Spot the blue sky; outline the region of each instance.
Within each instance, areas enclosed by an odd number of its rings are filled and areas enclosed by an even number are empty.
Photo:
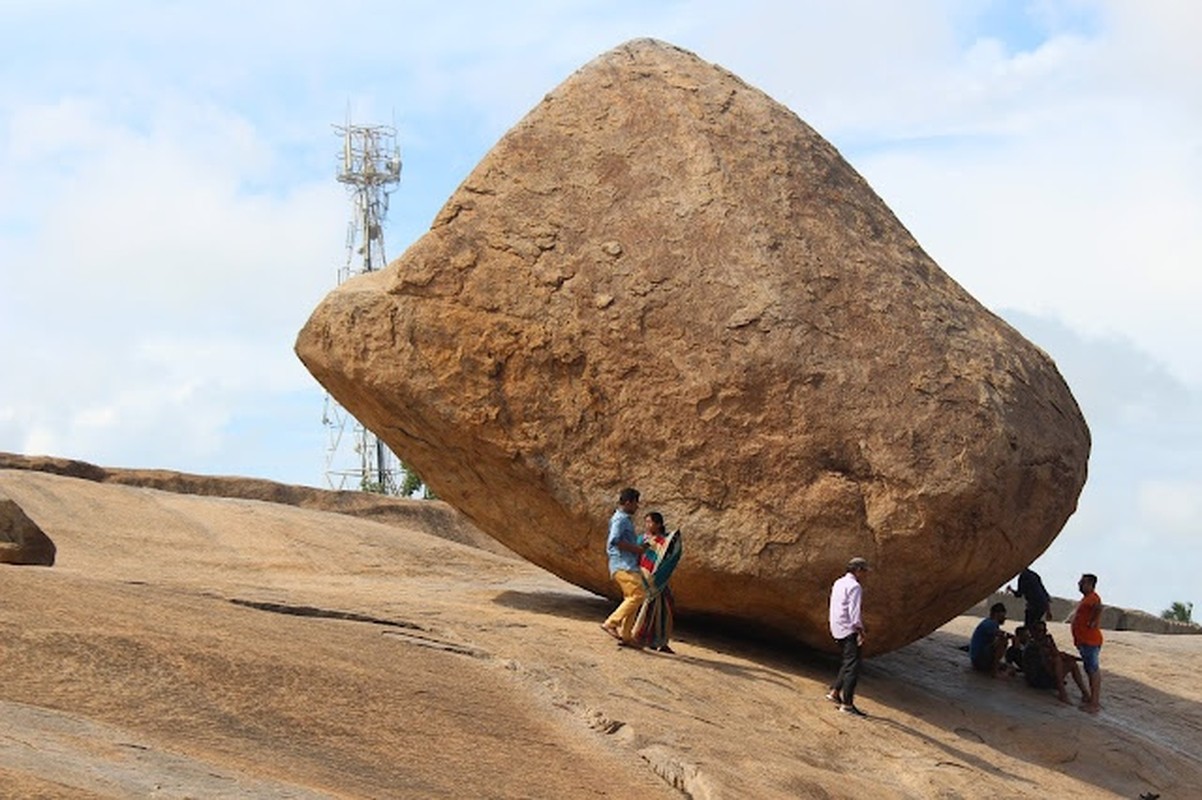
[[[331,126],[345,121],[396,124],[405,166],[385,234],[392,258],[421,236],[446,198],[499,137],[569,73],[627,39],[651,35],[692,50],[776,97],[841,150],[947,273],[1054,357],[1086,414],[1094,439],[1090,478],[1077,513],[1037,566],[1053,592],[1071,597],[1079,572],[1096,571],[1107,602],[1158,611],[1174,600],[1202,601],[1196,573],[1202,562],[1202,52],[1202,6],[1187,0],[999,2],[964,0],[894,2],[456,2],[93,2],[0,0],[0,414],[0,450],[78,458],[109,466],[153,467],[323,485],[327,434],[321,423],[323,394],[291,352],[296,332],[337,278],[352,206],[334,175],[339,142]]]

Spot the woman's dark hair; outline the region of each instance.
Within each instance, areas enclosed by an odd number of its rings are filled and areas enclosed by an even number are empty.
[[[646,517],[649,518],[661,528],[665,526],[663,515],[659,512],[653,512],[646,513]]]

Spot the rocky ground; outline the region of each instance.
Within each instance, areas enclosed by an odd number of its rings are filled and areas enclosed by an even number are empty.
[[[611,605],[517,559],[444,539],[394,513],[387,523],[258,500],[197,496],[25,470],[0,469],[0,487],[56,542],[55,567],[0,566],[0,795],[9,798],[584,798],[588,797],[947,798],[1197,797],[1202,781],[1202,692],[1197,683],[1202,637],[1109,631],[1103,654],[1105,710],[1093,717],[1012,681],[983,678],[968,670],[961,650],[976,620],[961,616],[927,638],[868,663],[859,696],[869,719],[841,716],[821,697],[836,665],[829,658],[683,623],[673,656],[620,650],[596,627]],[[1068,643],[1066,626],[1054,624],[1057,641]]]

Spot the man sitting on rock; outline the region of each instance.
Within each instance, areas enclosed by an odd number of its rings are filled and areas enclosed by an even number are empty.
[[[1024,670],[1023,663],[1023,650],[1030,641],[1030,635],[1028,629],[1025,625],[1016,627],[1013,638],[1005,652],[1004,662],[1006,667],[1016,672]]]
[[[1069,702],[1065,687],[1065,679],[1070,673],[1081,692],[1083,698],[1089,698],[1089,691],[1085,683],[1076,657],[1060,651],[1049,634],[1043,621],[1037,621],[1029,626],[1030,640],[1023,650],[1023,672],[1027,682],[1031,687],[1039,689],[1055,689],[1059,700],[1064,703]]]
[[[973,632],[969,646],[969,656],[974,670],[996,676],[1000,673],[1005,673],[1003,662],[1010,635],[1000,629],[1006,618],[1006,606],[1000,602],[994,604],[990,610],[990,615],[981,621]]]

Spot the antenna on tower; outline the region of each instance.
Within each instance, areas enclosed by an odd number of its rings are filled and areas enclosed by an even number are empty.
[[[348,110],[347,124],[333,127],[344,140],[338,163],[337,180],[347,186],[352,196],[353,214],[347,230],[346,261],[337,273],[339,285],[353,276],[381,269],[387,264],[383,234],[390,194],[399,183],[402,164],[394,126],[351,124]],[[386,494],[397,494],[400,486],[400,462],[381,440],[356,420],[327,393],[323,418],[329,437],[326,462],[326,480],[331,489],[361,489]]]

